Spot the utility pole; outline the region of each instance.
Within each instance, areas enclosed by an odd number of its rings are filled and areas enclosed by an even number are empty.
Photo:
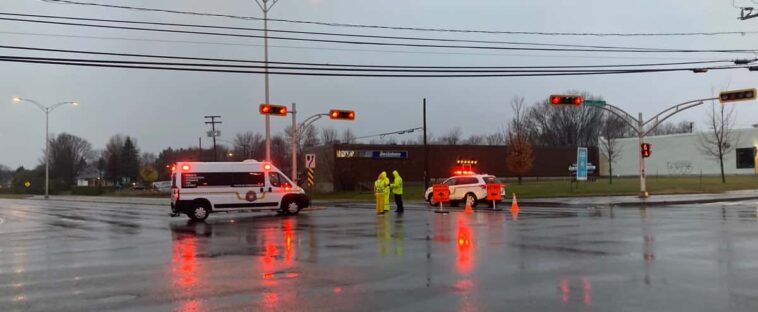
[[[424,156],[424,186],[426,190],[429,186],[429,157],[427,137],[427,130],[426,107],[426,97],[423,100],[423,134]]]
[[[292,166],[291,177],[293,182],[297,183],[297,150],[298,134],[299,130],[297,126],[297,121],[296,116],[297,112],[296,107],[296,103],[292,102],[292,109],[290,113],[292,114],[292,130],[291,128],[292,136]]]
[[[648,198],[648,193],[646,190],[646,183],[645,162],[645,158],[640,151],[640,154],[638,152],[640,169],[639,173],[640,185],[640,191],[639,198]],[[638,116],[637,123],[637,129],[639,140],[639,146],[641,147],[644,142],[644,138],[645,134],[644,129],[642,112],[640,112]]]
[[[265,104],[270,104],[269,83],[269,69],[268,46],[268,13],[273,6],[279,1],[277,0],[255,0],[263,13],[264,25],[264,59],[265,99]],[[270,116],[266,113],[265,120],[265,154],[267,163],[271,161],[270,148]],[[268,5],[270,1],[272,5]]]
[[[217,152],[216,137],[220,134],[216,132],[215,124],[219,124],[223,123],[220,121],[216,121],[217,118],[221,119],[221,116],[204,116],[204,118],[212,120],[210,121],[206,121],[205,124],[210,124],[212,128],[211,133],[209,136],[211,136],[213,140],[214,162],[219,160],[218,159],[218,154]]]
[[[202,137],[199,137],[198,140],[198,144],[199,148],[198,153],[198,162],[202,162]]]

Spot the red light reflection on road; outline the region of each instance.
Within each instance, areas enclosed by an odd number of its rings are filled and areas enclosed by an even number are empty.
[[[592,289],[591,282],[586,278],[582,278],[584,294],[583,292],[583,303],[587,305],[591,304],[592,300]]]
[[[467,217],[463,215],[459,215],[457,222],[457,240],[456,240],[458,255],[457,268],[460,273],[465,273],[470,272],[473,266],[473,251],[472,253],[473,236],[468,223]]]
[[[334,289],[334,293],[337,294],[341,294],[343,290],[341,287],[335,287]]]
[[[196,238],[193,236],[188,236],[174,241],[172,253],[172,274],[173,284],[183,287],[188,287],[195,286],[200,281],[198,266],[198,262],[196,258],[197,247],[196,244]]]
[[[569,283],[567,279],[561,279],[560,283],[561,299],[562,303],[567,303],[569,299],[570,293],[570,287]]]

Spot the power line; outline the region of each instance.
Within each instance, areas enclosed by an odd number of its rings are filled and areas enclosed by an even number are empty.
[[[517,31],[481,30],[463,29],[433,28],[390,26],[325,22],[308,21],[287,19],[274,19],[268,18],[269,21],[288,23],[337,27],[360,28],[392,30],[436,32],[461,33],[497,34],[512,35],[566,36],[626,37],[682,36],[710,36],[733,35],[749,35],[758,34],[758,31],[730,31],[708,32],[685,32],[641,33],[607,33],[585,32],[551,32]],[[223,14],[162,9],[143,7],[116,5],[66,0],[40,0],[44,2],[64,4],[101,7],[117,9],[133,10],[147,12],[157,12],[199,16],[229,18],[233,19],[262,21],[264,19],[258,17]]]
[[[0,57],[12,59],[18,59],[42,61],[69,62],[103,63],[118,64],[144,65],[148,66],[159,65],[182,67],[207,67],[230,68],[255,69],[268,68],[272,69],[287,70],[321,71],[330,72],[388,72],[411,73],[591,73],[612,72],[618,70],[602,69],[562,69],[545,69],[530,67],[500,68],[460,68],[434,69],[421,67],[424,69],[414,68],[402,68],[398,67],[388,68],[342,68],[326,67],[277,66],[247,65],[215,64],[205,63],[186,63],[134,61],[61,58],[37,57],[0,55]],[[667,68],[672,69],[694,70],[699,68],[687,67],[689,68]]]
[[[610,46],[568,44],[545,43],[480,40],[438,38],[395,36],[388,36],[324,32],[302,31],[268,29],[269,32],[280,33],[306,35],[332,36],[360,38],[402,40],[425,41],[448,42],[477,43],[493,44],[516,45],[546,46],[561,47],[573,47],[603,49],[626,49],[643,50],[664,51],[672,49]],[[162,26],[204,28],[209,29],[252,31],[261,32],[265,30],[261,28],[240,27],[220,26],[201,24],[169,23],[163,22],[152,22],[128,20],[106,19],[49,15],[27,14],[0,12],[0,15],[9,16],[69,20],[97,22]]]
[[[299,38],[276,36],[268,36],[268,39],[311,42],[344,44],[359,45],[392,46],[426,48],[470,49],[497,50],[535,51],[554,52],[603,52],[626,53],[756,53],[756,50],[738,49],[679,49],[661,50],[614,48],[603,49],[589,48],[544,48],[522,47],[485,46],[465,45],[422,44],[414,43],[403,43],[359,41],[305,38]],[[245,38],[265,38],[261,35],[257,35],[213,32],[167,29],[106,25],[51,21],[35,20],[15,18],[6,18],[0,17],[0,20],[23,22],[48,24],[100,28],[143,31],[176,33],[200,35],[223,36]]]
[[[527,68],[531,69],[550,68],[600,68],[631,67],[665,66],[682,65],[693,65],[714,63],[731,62],[730,60],[713,60],[711,61],[679,62],[659,63],[633,64],[590,65],[566,65],[544,66],[419,66],[397,65],[370,65],[348,64],[330,64],[316,63],[294,62],[269,62],[270,64],[283,65],[298,65],[311,66],[334,67],[382,68],[424,68],[431,69],[438,68],[463,69],[467,68],[476,69],[522,69]],[[119,53],[96,51],[62,49],[42,48],[18,46],[10,46],[0,45],[0,49],[6,49],[30,51],[78,54],[115,56],[124,57],[151,58],[181,60],[222,62],[263,64],[263,61],[240,59],[210,58],[143,54]]]
[[[440,55],[490,56],[507,57],[553,58],[573,58],[604,59],[632,59],[683,60],[702,60],[702,58],[682,57],[663,57],[641,56],[628,57],[622,56],[598,55],[551,55],[529,54],[503,53],[450,52],[436,51],[383,50],[371,49],[337,48],[299,46],[276,45],[268,45],[271,47],[287,49],[319,50],[379,53]],[[28,32],[14,32],[0,31],[1,34],[37,36],[68,38],[116,40],[143,42],[150,42],[173,43],[229,46],[263,47],[263,44],[253,44],[222,42],[182,40],[155,39],[101,36],[72,35]]]
[[[334,73],[312,72],[268,72],[277,75],[310,76],[353,77],[401,78],[463,78],[486,77],[530,77],[553,76],[577,76],[623,74],[665,72],[690,71],[694,69],[703,70],[715,70],[744,69],[749,67],[743,66],[723,66],[722,67],[694,68],[637,69],[623,70],[588,71],[564,72],[536,73],[487,73],[465,74],[392,74]],[[253,74],[264,74],[264,71],[246,70],[238,70],[211,68],[178,67],[174,66],[154,66],[150,64],[144,64],[138,65],[98,62],[99,60],[59,61],[55,60],[39,60],[26,57],[0,56],[0,61],[21,63],[67,65],[112,68],[141,69],[182,71],[201,72],[230,73]]]

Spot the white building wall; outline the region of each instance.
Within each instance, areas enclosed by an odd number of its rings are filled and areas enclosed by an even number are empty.
[[[646,172],[647,176],[662,175],[699,175],[701,171],[705,175],[713,175],[720,174],[720,169],[718,161],[707,156],[699,150],[699,141],[700,133],[682,134],[646,137],[645,142],[651,144],[652,156],[646,159]],[[639,174],[639,156],[640,150],[638,138],[618,139],[619,156],[613,165],[613,172],[615,176],[634,176]],[[734,133],[738,139],[735,148],[749,148],[758,146],[758,128],[751,128],[747,129],[735,129]],[[739,174],[756,174],[756,169],[736,169],[736,152],[733,150],[724,157],[725,173],[730,175]],[[603,173],[607,174],[607,168],[604,168]]]

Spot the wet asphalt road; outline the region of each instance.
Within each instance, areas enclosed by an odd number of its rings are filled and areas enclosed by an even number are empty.
[[[758,201],[651,208],[521,208],[515,219],[511,211],[439,214],[431,213],[420,206],[412,207],[402,216],[374,216],[370,205],[348,204],[306,212],[293,218],[262,214],[216,214],[204,223],[188,222],[186,218],[168,218],[168,207],[78,202],[26,200],[0,200],[0,311],[266,311],[557,311],[756,311],[758,307]]]

